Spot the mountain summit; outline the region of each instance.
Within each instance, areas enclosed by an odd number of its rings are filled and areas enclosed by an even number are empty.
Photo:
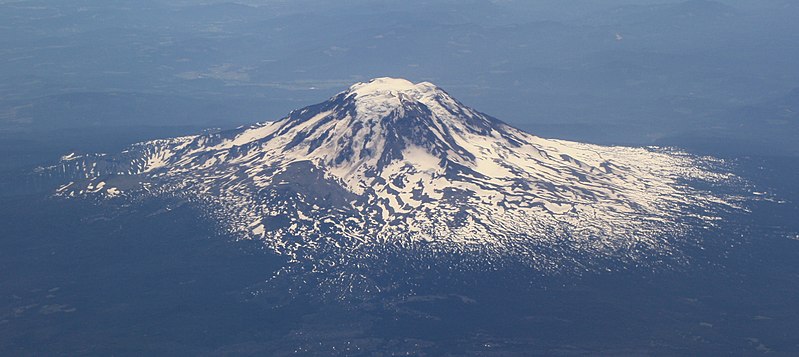
[[[64,197],[93,196],[117,200],[147,197],[182,197],[202,208],[228,232],[242,238],[260,240],[276,252],[319,265],[336,264],[387,246],[441,253],[475,253],[490,261],[511,256],[543,271],[583,270],[613,262],[646,265],[680,257],[680,237],[697,224],[712,219],[715,210],[727,204],[718,195],[690,187],[689,180],[722,181],[728,177],[708,169],[714,162],[678,152],[649,148],[609,147],[535,137],[464,105],[440,88],[428,82],[414,83],[403,79],[379,78],[355,85],[324,102],[294,111],[280,120],[224,132],[139,143],[118,154],[69,155],[45,171],[70,178],[56,193]]]

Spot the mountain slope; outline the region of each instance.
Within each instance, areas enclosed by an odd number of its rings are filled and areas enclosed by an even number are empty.
[[[721,162],[666,150],[601,146],[540,138],[516,129],[461,104],[435,85],[381,77],[367,83],[358,83],[325,102],[295,111],[280,120],[224,132],[140,143],[119,154],[68,155],[44,172],[71,178],[57,193],[63,196],[96,196],[122,200],[153,196],[178,196],[197,203],[227,231],[241,238],[261,239],[267,247],[319,268],[345,264],[355,257],[389,246],[444,254],[470,252],[490,261],[511,256],[543,271],[586,270],[613,264],[657,265],[666,260],[680,260],[680,237],[694,227],[710,224],[715,211],[730,206],[729,199],[690,187],[689,181],[723,182],[732,178],[708,168]]]

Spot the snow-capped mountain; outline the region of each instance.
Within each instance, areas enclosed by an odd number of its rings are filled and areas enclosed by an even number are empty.
[[[93,196],[119,200],[156,196],[182,197],[200,206],[227,231],[243,239],[257,239],[276,252],[323,266],[345,264],[348,258],[381,246],[437,252],[476,252],[489,258],[514,257],[542,270],[589,269],[605,261],[647,265],[680,255],[679,238],[694,226],[711,224],[715,210],[729,205],[726,199],[714,193],[693,188],[688,184],[694,180],[720,182],[730,178],[709,168],[719,162],[674,151],[651,148],[609,147],[536,137],[463,105],[431,82],[413,83],[402,79],[380,78],[357,84],[322,103],[291,112],[283,119],[225,132],[142,142],[119,154],[67,155],[58,164],[44,171],[70,178],[56,193],[64,197]]]

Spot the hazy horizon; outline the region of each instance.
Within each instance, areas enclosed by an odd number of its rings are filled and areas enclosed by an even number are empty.
[[[155,126],[229,127],[282,118],[289,111],[322,101],[358,81],[387,76],[434,82],[470,106],[538,135],[611,144],[699,146],[705,141],[726,142],[751,154],[779,152],[790,156],[799,155],[799,126],[794,102],[799,90],[798,48],[799,28],[794,20],[799,7],[791,2],[719,1],[560,1],[556,3],[528,1],[447,1],[435,2],[353,1],[332,3],[317,1],[136,1],[83,1],[78,4],[42,0],[2,2],[0,37],[4,65],[0,73],[0,133],[23,133],[84,127]]]

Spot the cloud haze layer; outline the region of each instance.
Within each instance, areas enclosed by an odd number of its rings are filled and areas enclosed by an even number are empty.
[[[798,24],[799,6],[787,1],[587,1],[532,2],[528,1],[349,1],[342,4],[317,1],[87,1],[69,2],[41,1],[0,1],[0,43],[2,47],[0,77],[0,131],[28,131],[97,126],[185,125],[226,127],[279,118],[293,108],[329,97],[354,82],[384,75],[434,81],[462,100],[514,125],[537,134],[604,143],[700,146],[713,141],[752,152],[799,153],[799,119],[791,104],[799,84]]]

